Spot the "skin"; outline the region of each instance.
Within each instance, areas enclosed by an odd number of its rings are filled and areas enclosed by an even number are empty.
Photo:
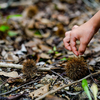
[[[77,56],[84,54],[85,51],[88,44],[94,35],[98,30],[100,26],[100,11],[98,11],[90,20],[80,26],[75,25],[72,29],[72,30],[65,33],[65,38],[63,40],[66,50],[67,49],[71,51]],[[76,45],[76,40],[79,40],[80,42],[79,48],[77,50]]]

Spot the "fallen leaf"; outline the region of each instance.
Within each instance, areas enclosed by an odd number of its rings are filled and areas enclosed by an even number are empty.
[[[94,99],[97,100],[98,87],[97,86],[94,82],[91,87],[92,92],[94,96]]]
[[[34,37],[34,31],[30,30],[27,28],[25,28],[25,34],[29,37]]]
[[[43,19],[41,20],[42,24],[50,24],[50,21],[47,19]]]
[[[62,53],[57,53],[56,55],[55,53],[55,58],[56,58],[62,55]]]
[[[69,18],[66,16],[62,15],[58,15],[57,19],[61,22],[65,23],[66,24],[70,23],[69,22]]]
[[[45,99],[46,100],[65,100],[65,99],[57,97],[58,96],[48,95],[47,95]]]
[[[29,21],[28,25],[28,29],[33,29],[34,27],[35,21],[33,19]]]
[[[41,44],[40,43],[39,48],[43,51],[47,51],[51,50],[51,47]]]
[[[66,5],[62,3],[56,3],[55,8],[56,9],[60,11],[65,11],[66,9]]]
[[[21,47],[21,51],[23,52],[27,52],[27,51],[24,44],[22,44]]]
[[[40,56],[41,58],[46,59],[50,59],[51,58],[48,54],[44,53],[41,53]]]
[[[14,71],[12,72],[6,72],[2,71],[1,73],[0,71],[0,75],[3,75],[7,77],[13,77],[14,78],[19,77],[18,73]]]
[[[93,51],[98,52],[100,51],[100,47],[98,46],[97,48],[96,46],[93,50]]]
[[[48,92],[49,90],[49,84],[46,85],[38,89],[33,92],[29,93],[29,95],[30,95],[32,99],[36,97],[38,97]]]
[[[48,38],[50,36],[50,32],[48,32],[42,35],[44,38]]]
[[[15,62],[16,64],[19,60],[19,58],[11,52],[10,52],[6,55],[8,56],[4,58],[7,59],[9,62],[10,60]]]
[[[32,47],[36,46],[36,43],[34,41],[30,41],[24,45],[27,47]]]
[[[49,43],[47,44],[52,45],[53,41],[55,38],[53,35],[52,37],[51,37],[45,41],[47,42],[45,43]]]
[[[30,41],[25,44],[26,47],[34,47],[38,45],[38,44],[42,44],[44,42],[42,40],[35,38],[34,37],[34,41]]]
[[[10,83],[21,82],[25,82],[26,80],[24,78],[20,77],[15,78],[9,77],[11,78],[7,79],[7,82]]]

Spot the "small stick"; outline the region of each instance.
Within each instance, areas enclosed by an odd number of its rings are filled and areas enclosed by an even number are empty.
[[[0,67],[10,68],[14,68],[21,69],[23,68],[23,65],[17,64],[8,63],[0,62]],[[49,71],[55,67],[53,65],[52,67],[44,68],[38,68],[38,70],[43,71]]]
[[[0,67],[13,68],[22,69],[23,67],[23,65],[17,64],[8,63],[0,62]]]
[[[27,85],[31,84],[35,82],[36,82],[40,81],[36,78],[36,79],[28,83],[22,85],[16,88],[4,93],[0,93],[0,96],[10,94],[8,93],[12,93],[12,92],[17,90]]]
[[[51,72],[60,77],[64,82],[66,85],[68,83],[65,78],[64,78],[59,74],[52,70],[51,71]]]
[[[34,100],[40,100],[46,97],[47,95],[52,94],[56,92],[57,92],[57,91],[69,86],[73,85],[73,84],[81,82],[83,79],[86,79],[92,76],[100,73],[100,69],[98,72],[92,73],[81,79],[73,82],[69,84],[65,85],[64,85],[61,87],[56,88],[58,89],[52,90],[48,92],[36,99]]]

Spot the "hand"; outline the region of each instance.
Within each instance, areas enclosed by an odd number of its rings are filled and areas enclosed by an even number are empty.
[[[66,50],[67,49],[73,52],[76,56],[81,55],[84,53],[88,44],[92,38],[94,34],[94,30],[89,23],[86,23],[80,26],[75,25],[72,29],[72,30],[65,33],[65,38],[63,40]],[[80,45],[77,51],[76,44],[76,40],[80,40]]]

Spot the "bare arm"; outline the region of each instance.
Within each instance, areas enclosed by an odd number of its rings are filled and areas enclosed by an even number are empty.
[[[85,51],[88,44],[94,35],[98,30],[100,26],[100,11],[98,11],[90,20],[78,27],[78,26],[73,27],[72,30],[65,33],[65,38],[63,39],[66,50],[67,49],[71,51],[73,51],[74,54],[78,56],[78,55],[82,55]],[[77,51],[76,44],[76,40],[80,40],[80,45]]]

